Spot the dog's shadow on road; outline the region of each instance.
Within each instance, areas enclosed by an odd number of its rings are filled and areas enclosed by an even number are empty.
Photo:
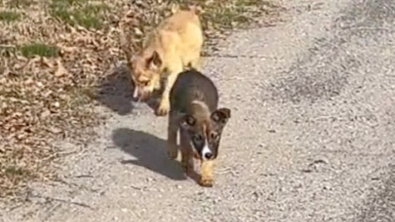
[[[120,115],[125,115],[130,114],[134,107],[133,104],[133,99],[132,95],[134,88],[134,86],[130,78],[128,68],[125,66],[115,67],[111,74],[102,79],[99,84],[95,99],[105,106],[109,108],[113,111]]]
[[[166,141],[162,139],[144,132],[140,131],[136,131],[131,129],[125,128],[120,128],[113,131],[112,139],[115,145],[125,152],[135,157],[137,160],[123,160],[122,163],[125,164],[133,164],[139,166],[144,167],[152,171],[156,172],[174,180],[183,180],[187,179],[181,167],[177,161],[169,159],[166,153]]]
[[[126,115],[131,113],[134,108],[135,101],[133,98],[134,84],[130,76],[130,72],[126,65],[122,65],[117,67],[112,70],[110,75],[108,75],[100,81],[97,92],[95,96],[95,99],[105,106],[109,108],[113,111],[120,115]],[[158,106],[158,99],[161,91],[154,93],[152,98],[148,100],[143,102],[149,106],[154,111]]]

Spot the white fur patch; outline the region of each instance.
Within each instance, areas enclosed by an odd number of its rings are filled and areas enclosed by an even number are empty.
[[[205,144],[202,150],[202,153],[201,154],[203,159],[206,159],[206,154],[212,154],[212,152],[208,146],[208,142],[206,138],[205,143]]]

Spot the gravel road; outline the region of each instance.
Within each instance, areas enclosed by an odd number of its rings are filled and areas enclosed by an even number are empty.
[[[202,188],[190,179],[185,179],[179,167],[168,159],[165,153],[166,118],[154,116],[153,111],[145,105],[137,105],[132,109],[129,93],[122,84],[99,110],[112,115],[106,124],[97,129],[100,137],[78,153],[67,157],[66,164],[60,169],[66,182],[49,185],[32,184],[31,204],[3,212],[3,221],[90,222],[124,221],[143,222],[171,221],[266,222],[395,222],[395,54],[395,0],[299,0],[283,2],[289,10],[285,22],[276,26],[236,32],[219,45],[219,50],[214,57],[205,58],[204,71],[214,80],[220,91],[220,104],[232,108],[232,117],[223,135],[218,166],[215,171],[216,184],[211,188]],[[64,143],[65,150],[76,149],[73,145]]]

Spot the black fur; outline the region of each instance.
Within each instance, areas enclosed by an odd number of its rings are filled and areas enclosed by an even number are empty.
[[[216,87],[212,81],[206,76],[196,70],[191,68],[180,73],[170,92],[170,101],[171,105],[170,112],[171,110],[183,113],[190,113],[190,103],[195,100],[199,100],[203,102],[207,105],[211,112],[217,109],[218,103],[218,92]]]

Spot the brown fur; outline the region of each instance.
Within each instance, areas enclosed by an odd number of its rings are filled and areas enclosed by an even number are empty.
[[[171,16],[167,18],[146,37],[142,49],[134,59],[128,58],[130,67],[132,71],[132,79],[135,84],[134,98],[147,99],[151,95],[153,91],[161,88],[161,78],[168,77],[161,97],[159,106],[156,112],[158,116],[166,115],[169,109],[169,96],[171,88],[175,81],[179,73],[189,66],[200,70],[200,55],[203,42],[203,34],[200,21],[198,15],[200,11],[198,7],[192,7],[188,10],[179,10]]]
[[[167,150],[169,157],[173,159],[177,158],[179,148],[182,154],[181,163],[185,171],[189,174],[194,168],[193,163],[193,159],[200,161],[201,167],[201,176],[199,182],[202,186],[212,186],[214,181],[213,176],[213,170],[219,150],[219,146],[223,129],[231,115],[231,111],[227,108],[217,108],[218,100],[218,93],[216,88],[209,78],[195,70],[189,70],[181,73],[178,78],[171,91],[170,98],[171,105],[168,126],[168,131]],[[177,135],[180,131],[180,148],[177,144]],[[207,156],[205,151],[209,151],[209,156]]]

